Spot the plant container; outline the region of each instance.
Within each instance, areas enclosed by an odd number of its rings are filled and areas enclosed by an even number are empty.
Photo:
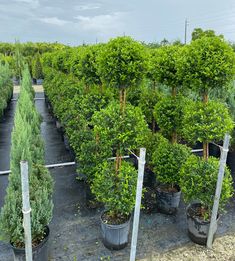
[[[167,214],[174,214],[176,213],[179,206],[181,195],[181,191],[179,187],[175,187],[177,191],[168,191],[162,187],[160,186],[161,187],[157,187],[156,192],[157,209],[162,213]]]
[[[206,245],[207,241],[208,232],[209,232],[210,221],[207,221],[203,220],[196,215],[197,211],[195,210],[202,205],[199,203],[190,203],[186,210],[187,212],[188,233],[190,239],[195,243],[202,245]],[[216,232],[218,225],[218,223],[219,217],[218,215],[215,229]],[[214,242],[215,234],[214,236],[213,240]]]
[[[42,85],[43,83],[43,79],[36,79],[36,84],[38,85]]]
[[[50,231],[48,226],[46,226],[46,233],[45,237],[41,243],[32,249],[33,255],[33,261],[47,261],[49,260],[48,243],[49,235]],[[24,261],[26,260],[25,253],[25,249],[23,248],[18,248],[14,247],[11,243],[11,246],[13,251],[14,261]]]
[[[126,247],[128,243],[128,239],[130,227],[130,220],[131,218],[128,219],[128,221],[122,224],[116,225],[104,223],[103,216],[105,212],[103,212],[101,216],[101,231],[103,244],[109,249],[112,250],[118,250],[122,249]]]

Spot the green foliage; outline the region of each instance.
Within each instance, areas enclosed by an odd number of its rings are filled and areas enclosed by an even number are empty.
[[[154,133],[156,126],[156,122],[154,118],[154,108],[159,101],[161,100],[161,96],[158,90],[154,89],[151,88],[147,86],[142,88],[138,106],[140,107],[142,111],[149,126],[152,130]]]
[[[204,31],[200,28],[195,28],[192,33],[192,41],[194,41],[195,40],[206,36],[207,37],[215,37],[216,35],[215,36],[215,31],[213,30],[206,30]],[[220,38],[223,38],[223,35],[219,35]]]
[[[29,186],[30,202],[32,210],[31,217],[31,222],[32,238],[33,244],[37,243],[44,237],[45,227],[50,221],[52,217],[52,199],[53,181],[48,171],[44,166],[44,152],[43,143],[40,134],[40,118],[34,105],[32,88],[30,75],[27,67],[24,68],[20,96],[17,105],[14,121],[14,127],[12,133],[12,142],[10,161],[11,172],[9,176],[9,182],[5,199],[5,203],[1,210],[0,221],[1,239],[12,243],[17,247],[24,247],[24,239],[23,222],[21,186],[20,163],[21,160],[25,160],[28,162],[29,170]]]
[[[118,37],[111,40],[103,47],[102,51],[97,59],[99,64],[98,67],[99,74],[104,82],[108,84],[107,85],[120,88],[124,88],[137,85],[143,78],[145,73],[146,65],[145,59],[146,55],[144,48],[141,44],[133,40],[129,37]]]
[[[124,114],[121,112],[119,103],[110,103],[107,107],[103,109],[98,112],[95,112],[92,118],[92,124],[94,127],[94,132],[97,137],[101,143],[109,144],[112,148],[115,154],[118,150],[119,155],[124,155],[127,153],[127,149],[135,149],[140,147],[144,145],[145,139],[149,132],[144,116],[139,108],[133,106],[128,104],[126,106]]]
[[[232,131],[234,124],[232,120],[226,105],[219,102],[213,101],[209,101],[206,105],[201,102],[191,102],[186,105],[184,110],[183,127],[184,125],[182,136],[188,141],[195,143],[196,141],[203,142],[218,142],[224,138],[225,133],[229,133]]]
[[[148,73],[149,76],[152,81],[161,83],[166,85],[169,87],[179,87],[181,84],[181,79],[177,73],[178,60],[180,55],[181,55],[181,47],[177,45],[166,45],[151,51],[150,54]]]
[[[171,144],[168,140],[162,137],[161,137],[157,146],[156,146],[151,159],[151,164],[153,165],[153,169],[156,174],[156,178],[161,184],[165,184],[172,187],[175,185],[179,185],[180,177],[179,173],[182,165],[187,159],[190,155],[190,151],[191,149],[184,145],[175,143],[176,144]]]
[[[22,53],[22,46],[20,42],[18,41],[16,41],[15,46],[14,59],[14,75],[17,79],[21,79],[22,77],[22,73],[24,65],[24,61]]]
[[[182,124],[183,112],[183,108],[185,104],[186,100],[181,96],[179,96],[175,97],[171,96],[169,97],[165,97],[159,102],[158,102],[154,108],[154,112],[153,113],[156,121],[161,130],[161,132],[166,138],[170,139],[175,131],[176,134],[181,134],[184,125]]]
[[[0,64],[0,102],[0,119],[3,114],[4,110],[7,106],[7,103],[11,97],[13,92],[13,86],[11,78],[11,72],[8,65],[9,64],[3,65]]]
[[[96,84],[101,85],[101,81],[100,77],[98,73],[98,67],[97,58],[102,47],[102,45],[93,45],[91,46],[87,46],[81,49],[80,53],[79,62],[77,67],[78,75],[79,79],[80,79],[88,86]]]
[[[120,214],[125,215],[129,215],[132,211],[134,207],[135,203],[135,199],[137,178],[137,172],[135,168],[129,163],[122,161],[121,167],[119,168],[118,173],[115,169],[116,162],[110,161],[104,161],[103,163],[97,166],[97,172],[96,170],[94,181],[91,187],[93,192],[96,196],[97,200],[104,203],[107,210],[113,213],[114,216]]]
[[[180,186],[182,191],[184,195],[184,199],[187,203],[191,202],[195,200],[199,200],[202,205],[208,210],[205,214],[205,218],[210,216],[213,205],[214,198],[219,167],[219,160],[215,158],[211,157],[206,161],[199,157],[192,155],[188,159],[183,165],[181,169],[180,176]],[[221,195],[219,208],[220,212],[231,197],[232,197],[233,193],[232,178],[229,170],[226,166],[225,173],[223,182]]]
[[[222,39],[218,37],[203,37],[194,41],[190,45],[183,47],[183,55],[181,55],[178,61],[178,71],[177,73],[181,79],[182,78],[186,87],[189,87],[197,91],[201,95],[207,93],[212,89],[216,89],[220,90],[226,87],[229,82],[234,78],[235,70],[235,55],[231,47]]]
[[[32,70],[33,78],[38,79],[43,79],[43,75],[42,66],[40,58],[40,56],[41,55],[37,54],[34,59],[33,66],[32,65]]]

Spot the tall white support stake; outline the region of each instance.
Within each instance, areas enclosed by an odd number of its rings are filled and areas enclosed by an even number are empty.
[[[207,243],[207,247],[210,248],[212,248],[212,244],[214,235],[216,231],[215,230],[217,217],[218,213],[219,203],[222,187],[224,175],[224,172],[226,164],[227,156],[229,145],[230,138],[229,134],[226,134],[224,140],[223,146],[220,159],[220,164],[217,182],[215,195],[214,200],[210,225],[208,233]]]
[[[20,163],[21,169],[21,173],[22,193],[22,201],[23,205],[22,209],[23,215],[23,223],[25,238],[25,251],[26,261],[32,261],[32,245],[31,232],[31,228],[30,211],[31,213],[29,194],[29,189],[28,170],[28,162],[26,161],[22,161]]]
[[[142,194],[143,178],[144,174],[145,160],[146,150],[145,148],[141,148],[140,151],[140,156],[138,159],[138,178],[137,182],[136,199],[134,217],[132,235],[131,250],[130,257],[130,261],[135,261],[136,253],[137,241],[139,224],[139,220],[141,203]]]

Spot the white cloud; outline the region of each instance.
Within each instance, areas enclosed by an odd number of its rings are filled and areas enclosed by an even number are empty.
[[[43,18],[38,18],[38,20],[40,20],[42,22],[49,24],[60,26],[62,26],[68,23],[69,23],[69,21],[63,20],[56,17],[45,17]]]
[[[87,3],[89,4],[79,5],[75,6],[74,9],[74,10],[79,11],[93,10],[98,9],[102,6],[101,5],[97,3],[98,4]]]
[[[79,22],[80,27],[85,31],[89,30],[91,31],[95,31],[99,33],[105,34],[109,32],[118,31],[122,30],[123,26],[123,22],[122,21],[124,17],[125,13],[123,12],[113,12],[115,13],[105,15],[89,16],[82,16],[80,15],[75,17]]]

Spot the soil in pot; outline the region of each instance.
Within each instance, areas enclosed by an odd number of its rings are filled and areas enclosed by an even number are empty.
[[[169,188],[169,186],[168,186],[161,185],[156,188],[156,203],[158,211],[165,214],[171,214],[169,215],[176,214],[180,202],[181,192],[180,188],[177,186],[176,186]]]
[[[205,221],[204,216],[205,210],[200,203],[191,203],[187,208],[187,214],[188,230],[188,234],[190,239],[195,243],[202,245],[206,245],[207,241],[207,239],[210,223],[210,219],[206,220]],[[217,218],[216,227],[216,231],[218,225],[219,215]],[[215,238],[215,234],[213,239],[214,240]]]
[[[39,245],[33,246],[33,261],[48,261],[49,259],[48,247],[48,243],[49,235],[50,231],[48,226],[46,226],[45,231],[45,235],[44,239],[38,244]],[[11,244],[13,252],[14,257],[14,261],[24,261],[26,260],[25,253],[25,249],[23,248],[19,248],[15,247]]]
[[[101,229],[103,244],[109,249],[114,250],[118,250],[122,249],[126,247],[128,243],[129,232],[130,228],[130,216],[126,216],[120,215],[121,216],[116,216],[115,219],[111,217],[110,216],[108,212],[103,212],[101,216]]]

